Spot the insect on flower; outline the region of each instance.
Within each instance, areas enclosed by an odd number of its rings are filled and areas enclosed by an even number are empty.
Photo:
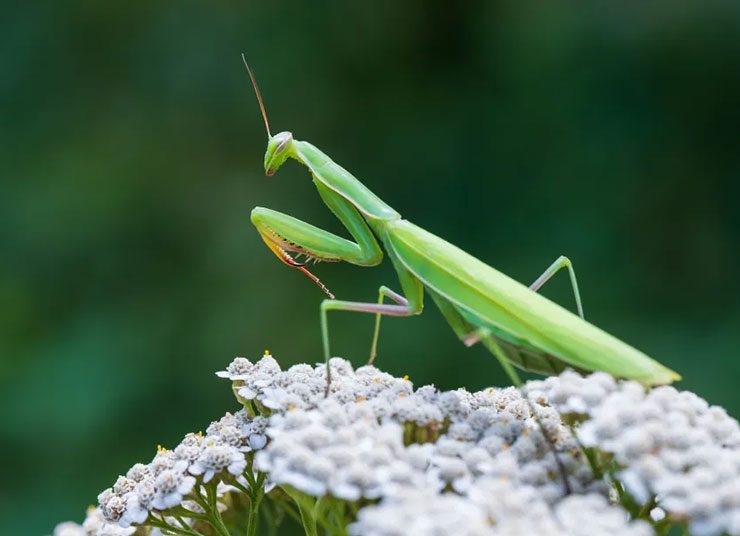
[[[562,255],[528,287],[516,281],[453,245],[405,219],[350,173],[309,142],[296,140],[288,130],[272,135],[263,101],[254,76],[243,57],[257,97],[268,137],[264,166],[266,176],[273,176],[290,157],[306,166],[324,203],[346,228],[354,242],[285,214],[263,207],[253,208],[251,220],[268,246],[283,263],[302,272],[314,281],[328,296],[320,305],[323,346],[326,363],[331,357],[327,313],[331,311],[349,311],[374,314],[376,318],[369,361],[376,357],[381,316],[410,317],[422,313],[424,292],[429,294],[455,333],[467,347],[480,343],[493,353],[516,385],[522,384],[514,367],[545,374],[556,374],[568,367],[583,371],[605,371],[617,377],[632,379],[646,385],[668,384],[681,378],[678,374],[636,349],[585,320],[574,270],[569,259]],[[380,241],[397,272],[402,294],[381,285],[376,303],[338,300],[318,278],[293,256],[299,254],[315,261],[347,262],[364,267],[377,266],[383,259]],[[540,287],[562,268],[568,269],[578,313],[573,313],[539,294]],[[331,379],[327,376],[327,393]],[[384,304],[386,298],[395,303]]]

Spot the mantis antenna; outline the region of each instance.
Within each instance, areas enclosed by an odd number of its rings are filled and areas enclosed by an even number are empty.
[[[268,119],[262,96],[258,86],[257,82],[253,73],[248,64],[244,53],[242,53],[241,57],[252,83],[259,105],[265,126],[268,135],[268,139],[272,137],[271,133]]]

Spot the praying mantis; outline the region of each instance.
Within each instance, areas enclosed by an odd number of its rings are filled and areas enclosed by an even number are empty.
[[[327,394],[331,383],[328,313],[333,310],[375,314],[375,321],[369,363],[376,358],[381,316],[405,317],[422,314],[425,293],[430,296],[454,332],[467,347],[479,343],[494,355],[517,387],[523,384],[515,368],[546,374],[557,374],[567,367],[582,371],[604,371],[616,377],[635,380],[646,386],[668,384],[681,378],[678,374],[645,354],[585,320],[574,269],[569,259],[561,255],[531,286],[525,286],[455,246],[405,219],[356,178],[312,144],[295,139],[288,130],[272,135],[263,100],[253,73],[242,56],[256,94],[268,137],[264,166],[265,174],[272,177],[288,159],[294,159],[308,168],[321,199],[354,239],[349,240],[283,213],[261,207],[253,208],[251,220],[269,249],[286,265],[303,273],[315,282],[328,296],[320,304],[321,333],[327,370]],[[381,285],[376,302],[338,300],[307,267],[309,261],[347,262],[362,267],[372,267],[381,263],[384,256],[381,243],[397,274],[401,293]],[[577,309],[575,314],[539,294],[538,290],[562,268],[568,271]]]

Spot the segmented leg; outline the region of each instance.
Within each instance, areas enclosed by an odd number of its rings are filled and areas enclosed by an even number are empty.
[[[560,255],[547,270],[531,284],[529,288],[534,291],[537,291],[562,268],[567,268],[569,275],[576,303],[577,310],[580,317],[584,318],[583,309],[575,273],[571,262],[566,256]]]
[[[383,304],[384,298],[387,297],[394,301],[397,304],[403,306],[408,306],[408,301],[406,298],[385,286],[381,286],[379,289],[378,305]],[[367,364],[371,365],[377,355],[377,345],[379,336],[380,324],[382,313],[376,313],[375,320],[374,329],[371,347],[369,359]]]
[[[327,311],[347,311],[367,313],[372,313],[378,316],[382,315],[389,316],[403,317],[415,315],[421,312],[420,304],[413,304],[404,298],[401,298],[408,303],[405,305],[394,305],[378,303],[357,302],[334,300],[327,299],[323,300],[320,307],[321,317],[321,328],[325,359],[327,370],[327,376],[326,397],[330,393],[331,371],[329,364],[330,352]]]
[[[382,261],[383,255],[379,245],[370,228],[354,206],[345,199],[329,189],[318,181],[314,181],[323,200],[348,231],[355,241],[349,240],[287,215],[267,208],[257,207],[252,211],[251,219],[268,247],[285,264],[302,272],[314,281],[331,299],[335,297],[324,284],[306,268],[308,261],[327,261],[332,262],[343,261],[362,266],[374,266]],[[304,256],[308,259],[304,262],[298,261],[299,256]]]
[[[564,256],[560,256],[548,269],[529,286],[530,289],[536,292],[562,268],[567,268],[569,272],[572,287],[576,303],[577,310],[580,317],[584,318],[583,310],[576,278],[575,273],[570,260]],[[474,345],[481,341],[482,336],[481,330],[473,330],[467,334],[462,339],[463,343],[469,347]]]
[[[521,395],[529,406],[530,411],[546,441],[554,457],[560,473],[563,483],[564,490],[566,495],[571,494],[571,488],[568,479],[567,473],[563,464],[559,457],[553,441],[549,436],[538,415],[533,405],[522,388],[523,384],[518,374],[507,358],[504,352],[494,337],[490,335],[482,335],[481,338],[485,341],[486,347],[492,352],[506,372],[514,384],[519,390]]]
[[[483,328],[478,328],[471,332],[466,335],[462,340],[463,344],[467,347],[471,347],[479,342],[484,338],[491,334],[490,330]]]
[[[491,351],[500,363],[502,367],[509,377],[514,385],[518,388],[522,387],[523,383],[519,375],[506,357],[504,352],[499,345],[495,338],[491,336],[488,330],[481,329],[476,330],[481,340],[485,340],[487,344],[486,345]]]
[[[502,348],[501,343],[487,328],[477,326],[463,315],[459,309],[445,298],[430,290],[430,294],[443,315],[459,338],[468,346],[481,341],[496,358],[513,383],[519,390],[522,396],[527,402],[534,417],[554,456],[560,472],[566,494],[571,492],[570,486],[565,469],[558,455],[552,440],[548,435],[539,418],[532,404],[522,389],[523,383],[519,375],[510,361],[507,357],[506,351]]]
[[[424,288],[421,282],[396,259],[394,254],[389,251],[389,256],[396,269],[403,294],[396,293],[385,286],[380,287],[378,303],[355,302],[334,300],[324,300],[320,306],[322,338],[327,371],[327,381],[326,394],[330,393],[331,371],[329,366],[330,352],[327,312],[331,310],[370,313],[376,315],[376,327],[373,339],[373,348],[377,351],[377,339],[379,331],[379,316],[390,316],[405,317],[420,314],[423,309],[423,302]],[[397,303],[395,304],[382,304],[385,295]]]

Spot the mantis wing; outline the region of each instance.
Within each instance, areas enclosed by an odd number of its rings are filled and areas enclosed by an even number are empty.
[[[428,289],[429,294],[443,315],[458,337],[467,345],[468,337],[479,328],[485,328],[496,339],[498,346],[512,364],[524,370],[550,375],[559,373],[566,368],[566,364],[562,361],[532,347],[504,332],[495,328],[468,312],[463,310],[435,292]],[[490,350],[488,338],[481,338],[480,342]]]
[[[432,291],[456,306],[466,321],[488,327],[499,339],[516,341],[521,347],[543,354],[554,361],[554,371],[558,360],[564,365],[586,370],[610,372],[614,376],[633,379],[647,385],[667,384],[681,377],[643,353],[498,271],[453,245],[405,220],[387,222],[385,241],[402,263]]]

